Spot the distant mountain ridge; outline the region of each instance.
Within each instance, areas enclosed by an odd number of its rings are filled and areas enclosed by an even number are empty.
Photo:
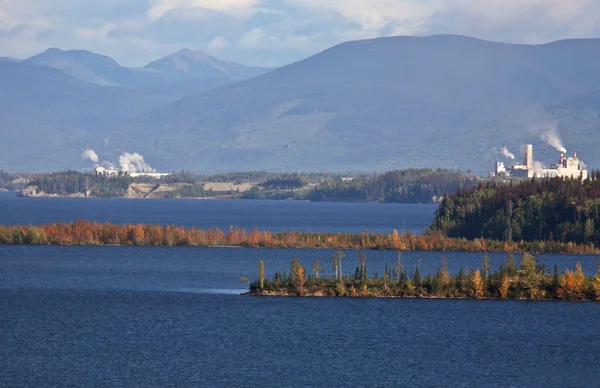
[[[536,156],[548,163],[555,161],[555,150],[539,140],[538,127],[557,122],[568,149],[577,149],[592,162],[600,162],[594,147],[598,146],[594,132],[600,127],[596,118],[578,138],[569,137],[573,130],[565,124],[564,116],[554,116],[549,108],[600,89],[600,69],[596,65],[600,55],[600,39],[562,41],[537,46],[497,43],[461,36],[443,35],[428,37],[393,37],[343,43],[307,59],[275,70],[262,76],[205,93],[190,96],[120,126],[106,139],[106,153],[135,146],[165,168],[244,170],[250,169],[340,171],[375,171],[411,167],[442,167],[490,171],[497,156],[491,149],[505,145],[517,153],[523,143],[534,143]],[[571,108],[566,115],[577,114]]]
[[[0,168],[22,171],[59,170],[81,166],[80,154],[83,148],[103,143],[109,129],[122,121],[172,102],[186,95],[201,92],[233,83],[234,79],[225,75],[190,73],[185,77],[179,76],[175,77],[149,68],[138,69],[123,67],[110,57],[83,50],[70,50],[51,49],[22,61],[10,58],[0,58],[0,128],[6,140],[0,143]],[[237,65],[240,70],[236,77],[243,77],[244,65]]]
[[[80,80],[105,86],[119,86],[138,90],[151,91],[171,86],[182,81],[195,81],[205,79],[223,79],[219,86],[226,83],[259,75],[269,70],[268,69],[247,66],[233,62],[224,61],[199,51],[193,51],[185,49],[152,62],[143,68],[130,68],[122,66],[110,57],[84,50],[63,50],[52,48],[23,61],[27,63],[51,67],[64,72]]]
[[[235,62],[224,61],[200,51],[195,51],[187,49],[183,49],[177,52],[152,62],[145,66],[144,69],[150,69],[169,76],[178,80],[182,80],[190,78],[223,77],[227,77],[236,80],[240,80],[253,77],[268,72],[268,68],[246,66]]]
[[[361,172],[413,167],[441,167],[484,172],[492,169],[494,161],[500,156],[492,150],[505,145],[516,154],[523,143],[534,143],[534,158],[546,163],[555,163],[556,151],[540,140],[540,132],[555,128],[569,151],[576,150],[590,167],[600,166],[598,131],[600,127],[600,39],[572,39],[541,45],[520,45],[491,42],[457,35],[440,35],[428,37],[390,37],[343,43],[299,62],[233,83],[232,79],[245,72],[228,62],[209,59],[205,55],[184,50],[154,62],[138,71],[170,77],[188,88],[185,98],[178,86],[159,86],[151,90],[95,85],[98,89],[88,89],[72,82],[62,89],[52,88],[51,107],[63,101],[60,109],[47,109],[42,99],[32,106],[26,96],[35,96],[48,80],[38,75],[29,82],[23,77],[10,80],[0,70],[0,96],[9,96],[22,85],[28,85],[10,109],[0,107],[0,116],[14,128],[14,138],[0,152],[0,168],[20,169],[13,161],[24,159],[10,143],[26,144],[37,159],[28,162],[29,169],[49,170],[83,166],[83,162],[59,150],[91,147],[112,161],[124,151],[141,153],[152,166],[160,170],[191,170],[197,172],[217,172],[239,170]],[[112,82],[122,69],[100,59],[102,72],[89,65],[83,67]],[[187,75],[201,74],[216,83],[211,89],[199,93]],[[127,114],[107,101],[104,93],[116,93],[126,93],[116,100],[136,107]],[[49,133],[47,127],[53,129],[62,142],[36,141]],[[56,144],[52,151],[47,150],[47,144]],[[38,115],[45,119],[31,122]],[[103,108],[94,113],[93,107]]]
[[[163,97],[130,90],[124,88],[108,87],[82,81],[53,68],[19,61],[0,61],[0,128],[4,141],[0,141],[0,168],[25,171],[56,170],[67,168],[79,160],[83,147],[101,141],[105,130],[125,119],[165,104],[170,100]]]

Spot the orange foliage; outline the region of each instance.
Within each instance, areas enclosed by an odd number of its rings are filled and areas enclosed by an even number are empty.
[[[19,244],[102,245],[192,246],[229,246],[287,248],[373,249],[477,252],[484,248],[489,252],[535,252],[564,253],[581,254],[600,253],[599,249],[593,246],[559,242],[555,241],[510,243],[490,240],[479,240],[471,241],[461,238],[450,238],[440,233],[417,235],[409,233],[400,234],[396,231],[387,234],[363,232],[359,234],[337,233],[281,232],[261,231],[256,228],[249,232],[243,229],[234,227],[225,232],[217,228],[205,230],[194,228],[183,228],[172,225],[116,225],[109,223],[100,224],[86,221],[77,221],[70,224],[62,223],[27,227],[19,226],[0,226],[0,244]],[[576,272],[575,280],[580,291],[583,287],[582,274]],[[25,237],[29,235],[40,236],[34,239]]]

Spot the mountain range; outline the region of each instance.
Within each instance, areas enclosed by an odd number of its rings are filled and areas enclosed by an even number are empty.
[[[533,143],[536,158],[548,164],[555,162],[556,150],[545,142],[551,137],[562,137],[565,148],[576,151],[591,168],[600,164],[597,139],[600,107],[600,39],[564,40],[542,45],[520,45],[492,42],[461,36],[443,35],[427,37],[396,37],[347,42],[295,63],[272,70],[234,64],[186,49],[138,69],[124,68],[110,58],[87,52],[51,50],[21,62],[0,61],[0,110],[9,140],[0,146],[0,166],[13,170],[45,170],[83,167],[78,155],[89,146],[105,158],[113,160],[122,152],[140,152],[155,169],[209,172],[241,170],[352,171],[375,171],[412,167],[444,167],[483,172],[491,170],[499,148],[505,145],[516,154],[523,143]]]

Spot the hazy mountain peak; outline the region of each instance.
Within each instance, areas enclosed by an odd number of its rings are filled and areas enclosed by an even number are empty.
[[[51,48],[39,54],[27,59],[23,62],[27,63],[50,67],[60,70],[80,80],[101,85],[117,86],[121,84],[110,78],[107,73],[118,71],[122,68],[117,62],[110,57],[85,50],[63,50],[56,48]]]
[[[120,67],[120,65],[113,59],[105,55],[99,54],[86,50],[64,50],[57,48],[50,48],[40,54],[30,57],[25,61],[34,62],[37,64],[46,65],[66,60],[77,61],[88,65],[97,64],[101,64],[105,66],[109,66]]]
[[[235,80],[249,78],[264,73],[267,69],[256,67],[247,66],[234,62],[222,60],[198,50],[193,50],[185,48],[176,52],[154,61],[145,66],[145,69],[151,69],[181,79],[190,78],[196,78],[219,77],[225,76]]]

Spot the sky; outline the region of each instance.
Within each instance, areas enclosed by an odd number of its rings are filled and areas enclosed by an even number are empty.
[[[459,34],[503,42],[537,44],[568,38],[600,37],[600,1],[592,0],[262,0],[0,0],[0,57],[25,58],[53,47],[64,49],[83,49],[110,56],[125,66],[141,67],[153,60],[184,48],[201,50],[217,57],[252,65],[279,66],[299,60],[345,41],[399,35]]]

